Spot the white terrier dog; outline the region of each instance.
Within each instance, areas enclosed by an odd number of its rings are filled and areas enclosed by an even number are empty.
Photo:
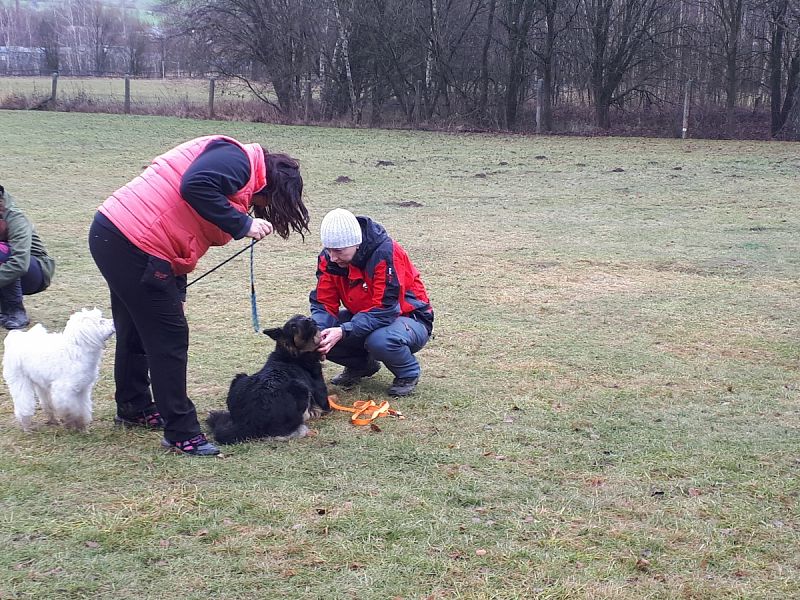
[[[13,399],[16,419],[24,431],[30,431],[38,397],[50,425],[60,421],[69,429],[84,431],[91,420],[92,414],[91,392],[99,376],[99,367],[105,342],[114,332],[113,320],[103,318],[100,309],[84,309],[70,316],[63,333],[50,333],[39,323],[28,331],[14,330],[9,332],[4,340],[3,375]]]

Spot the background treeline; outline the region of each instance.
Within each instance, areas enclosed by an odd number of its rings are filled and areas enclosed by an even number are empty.
[[[238,78],[286,121],[349,122],[371,126],[386,125],[534,130],[538,121],[541,131],[640,133],[680,135],[685,100],[691,108],[690,133],[710,137],[798,137],[800,112],[797,102],[800,69],[800,0],[168,0],[143,11],[135,3],[80,0],[38,4],[0,1],[0,74],[27,74],[57,70],[64,74],[129,74],[148,77],[217,75]]]

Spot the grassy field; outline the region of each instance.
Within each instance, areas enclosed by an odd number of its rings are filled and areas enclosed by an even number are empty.
[[[106,355],[96,392],[95,422],[85,436],[46,428],[26,436],[14,424],[11,402],[3,389],[0,411],[0,598],[318,598],[343,599],[790,598],[800,589],[800,384],[798,318],[800,306],[800,192],[797,144],[596,138],[541,138],[301,128],[139,117],[0,111],[0,180],[33,218],[59,263],[53,288],[26,301],[33,319],[59,329],[71,312],[86,305],[108,309],[107,291],[87,251],[86,235],[95,207],[160,152],[192,136],[217,132],[289,152],[301,158],[313,224],[307,241],[270,239],[257,246],[257,287],[262,324],[279,324],[295,312],[305,312],[314,277],[320,218],[336,205],[375,217],[404,245],[421,270],[436,310],[436,337],[420,354],[424,375],[415,397],[393,402],[408,418],[380,421],[381,432],[354,428],[338,413],[315,423],[318,436],[283,444],[254,443],[228,448],[223,459],[202,460],[162,453],[157,434],[120,431],[113,427],[112,347]],[[190,393],[201,412],[221,407],[232,374],[259,368],[271,345],[251,331],[247,254],[190,289],[188,311],[191,326]],[[385,370],[341,399],[382,398],[391,377]],[[237,243],[209,252],[197,271],[202,273],[242,246]],[[327,378],[340,370],[326,364]]]
[[[208,81],[193,79],[139,79],[131,78],[131,102],[148,104],[178,102],[193,102],[202,103],[208,101]],[[117,102],[121,104],[124,100],[124,77],[109,77],[87,78],[61,76],[58,80],[58,96],[61,101],[78,98],[85,98],[100,102]],[[7,95],[16,94],[46,98],[50,96],[52,88],[52,77],[0,77],[0,100]]]

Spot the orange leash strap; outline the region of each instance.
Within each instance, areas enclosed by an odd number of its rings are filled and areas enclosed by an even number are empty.
[[[336,410],[353,413],[351,417],[351,423],[359,426],[368,425],[374,420],[382,416],[392,416],[400,418],[404,418],[400,412],[390,408],[388,401],[383,401],[378,404],[371,400],[363,400],[355,401],[352,407],[337,404],[338,396],[330,395],[328,399],[330,406]]]

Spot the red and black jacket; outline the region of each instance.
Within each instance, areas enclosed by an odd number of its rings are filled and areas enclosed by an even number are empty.
[[[383,227],[367,217],[358,216],[362,232],[362,242],[350,265],[344,269],[331,261],[327,250],[323,249],[318,258],[317,274],[317,286],[309,295],[313,319],[322,327],[340,325],[347,336],[365,337],[377,329],[388,326],[400,316],[410,317],[424,324],[431,333],[433,326],[434,314],[425,288],[418,271],[401,245],[390,238]],[[342,306],[354,315],[349,322],[339,323],[339,311]]]

